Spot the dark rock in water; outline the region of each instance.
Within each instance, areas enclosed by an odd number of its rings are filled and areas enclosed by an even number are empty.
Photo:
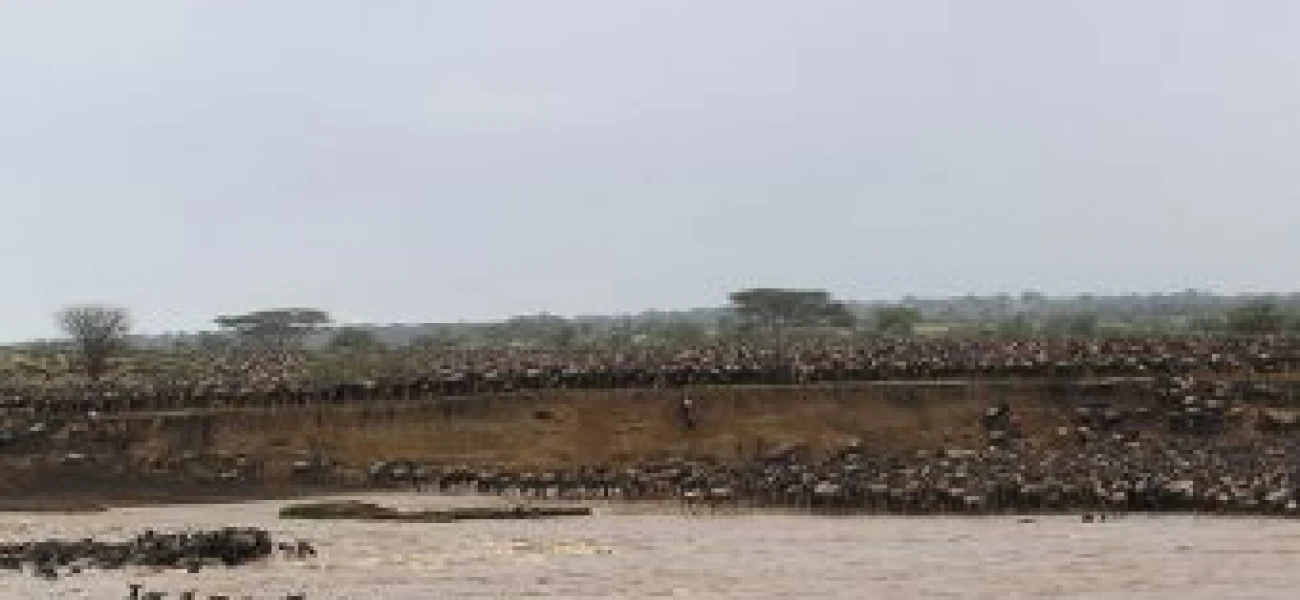
[[[348,519],[381,520],[386,512],[396,512],[373,504],[356,501],[344,501],[342,502],[327,502],[291,505],[283,508],[279,511],[280,518],[293,519]]]
[[[588,507],[530,507],[518,506],[505,508],[491,507],[473,507],[420,511],[403,511],[362,502],[349,501],[291,505],[280,510],[279,517],[289,519],[345,519],[356,520],[443,523],[465,520],[492,520],[533,519],[572,516],[589,516],[593,511]]]

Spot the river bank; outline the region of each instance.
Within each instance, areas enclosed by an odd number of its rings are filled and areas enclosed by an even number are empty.
[[[95,510],[101,507],[300,497],[327,492],[418,488],[443,492],[468,491],[528,497],[673,501],[707,507],[791,508],[814,512],[914,514],[1133,511],[1296,514],[1300,446],[1291,441],[1300,416],[1253,383],[1181,379],[1164,381],[925,382],[849,385],[562,391],[453,399],[422,405],[302,407],[286,411],[96,417],[77,422],[26,424],[24,440],[0,452],[0,509]],[[690,421],[679,418],[689,400]]]

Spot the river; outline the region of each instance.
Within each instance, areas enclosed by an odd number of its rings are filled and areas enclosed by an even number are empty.
[[[535,521],[487,521],[440,524],[281,521],[275,515],[282,502],[132,508],[78,515],[0,513],[0,539],[11,541],[47,537],[126,538],[148,528],[165,530],[233,525],[264,527],[281,537],[306,539],[316,545],[320,555],[305,561],[283,559],[232,569],[209,569],[197,574],[139,569],[85,573],[50,582],[10,572],[0,573],[0,597],[124,599],[130,581],[176,597],[180,591],[280,600],[288,593],[306,593],[309,599],[408,599],[478,597],[898,598],[1180,598],[1294,598],[1300,583],[1300,521],[1176,516],[1133,516],[1105,523],[1084,524],[1076,517],[1011,518],[818,517],[782,514],[687,515],[665,508],[601,506],[594,517]],[[401,507],[461,505],[492,500],[406,495],[383,495],[364,499]]]

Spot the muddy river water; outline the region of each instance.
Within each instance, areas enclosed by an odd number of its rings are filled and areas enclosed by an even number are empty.
[[[50,537],[126,538],[147,528],[165,530],[233,525],[265,527],[280,537],[314,542],[320,555],[302,562],[282,558],[234,569],[209,569],[197,574],[136,569],[84,573],[51,582],[10,572],[0,573],[0,598],[126,598],[129,581],[177,597],[181,591],[278,600],[288,593],[305,593],[307,598],[403,599],[528,596],[565,598],[652,597],[734,598],[1214,598],[1296,598],[1300,591],[1300,521],[1175,516],[1126,518],[1106,523],[1084,524],[1076,517],[1044,517],[1028,522],[1012,517],[969,518],[821,517],[779,514],[685,515],[671,508],[601,506],[594,517],[535,521],[489,521],[436,524],[282,521],[275,516],[282,502],[137,508],[82,515],[0,514],[0,541]],[[401,507],[462,505],[492,500],[387,494],[371,500]]]

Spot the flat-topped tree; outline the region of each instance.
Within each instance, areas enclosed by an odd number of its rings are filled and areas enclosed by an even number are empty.
[[[855,317],[842,302],[835,301],[827,291],[772,288],[753,288],[732,293],[729,300],[738,316],[752,324],[778,332],[783,328],[823,326],[844,327],[853,326]]]
[[[785,332],[791,328],[814,327],[853,327],[856,316],[841,302],[835,301],[827,291],[772,288],[752,288],[732,293],[729,298],[733,309],[742,322],[752,328],[762,329],[774,335],[780,352],[785,354]]]
[[[233,332],[243,341],[262,349],[277,349],[300,348],[308,335],[331,322],[331,318],[325,311],[311,308],[280,308],[261,310],[239,315],[218,316],[214,321],[221,329]]]
[[[81,356],[82,366],[87,377],[93,381],[98,381],[106,373],[109,358],[126,346],[126,339],[131,327],[130,313],[124,308],[100,305],[81,305],[64,308],[56,316],[61,329],[72,339]]]

